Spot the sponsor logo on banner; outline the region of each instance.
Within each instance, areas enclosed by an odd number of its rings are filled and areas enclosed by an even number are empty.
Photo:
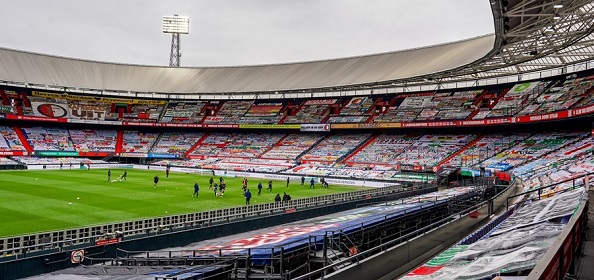
[[[68,118],[69,114],[68,105],[64,103],[60,103],[38,102],[31,102],[32,108],[35,115],[40,117],[59,118]]]
[[[369,128],[398,128],[402,127],[402,123],[342,123],[334,124],[335,123],[331,124],[331,128],[336,129],[350,129]]]
[[[204,118],[204,123],[218,123],[222,122],[225,118],[226,117],[218,116],[208,116]]]
[[[98,246],[102,246],[119,243],[122,240],[119,238],[112,238],[110,239],[100,239],[95,242],[96,245]]]
[[[11,113],[12,111],[12,107],[8,106],[6,106],[0,105],[0,113]]]
[[[301,125],[297,124],[239,124],[239,128],[246,129],[299,129]]]
[[[70,103],[69,106],[71,118],[82,119],[104,120],[107,109],[107,107],[105,106],[92,105],[80,104]]]
[[[133,104],[156,105],[165,105],[167,101],[159,100],[150,100],[132,99],[110,98],[77,95],[61,94],[33,91],[31,95],[33,96],[54,99],[60,99],[84,101],[91,101],[105,103],[116,103]]]
[[[322,105],[326,104],[327,105],[336,103],[337,99],[323,99],[321,100],[307,100],[305,103],[305,105]]]
[[[365,102],[367,98],[365,97],[353,97],[349,103],[348,103],[346,107],[359,107]]]
[[[274,116],[278,115],[278,114],[282,108],[282,105],[254,105],[249,108],[249,109],[245,114],[245,116]]]
[[[330,125],[328,124],[301,124],[300,127],[300,131],[306,131],[304,132],[313,131],[330,131]]]

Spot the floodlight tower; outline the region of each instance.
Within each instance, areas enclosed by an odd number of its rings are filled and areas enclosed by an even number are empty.
[[[170,57],[170,61],[169,66],[176,67],[180,67],[180,59],[181,55],[180,51],[181,47],[180,42],[180,34],[189,34],[189,17],[181,17],[176,14],[173,16],[163,16],[163,33],[172,33],[172,39]]]

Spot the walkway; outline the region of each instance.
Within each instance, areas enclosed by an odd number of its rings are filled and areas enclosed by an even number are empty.
[[[594,190],[591,189],[589,192],[589,200],[590,202],[588,210],[588,217],[586,237],[583,242],[583,255],[576,259],[576,266],[575,268],[577,273],[578,279],[583,280],[594,280]]]

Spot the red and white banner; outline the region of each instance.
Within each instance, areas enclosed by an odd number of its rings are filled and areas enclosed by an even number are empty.
[[[326,104],[327,105],[336,103],[337,99],[323,99],[319,100],[307,100],[304,105],[322,105]]]
[[[56,118],[70,118],[69,107],[67,103],[42,102],[31,102],[31,105],[34,115],[39,117]]]

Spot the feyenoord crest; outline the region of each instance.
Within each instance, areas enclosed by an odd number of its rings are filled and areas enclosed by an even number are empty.
[[[60,105],[56,104],[41,104],[37,106],[36,110],[41,114],[45,116],[55,118],[59,118],[67,116],[68,112],[68,110]]]

